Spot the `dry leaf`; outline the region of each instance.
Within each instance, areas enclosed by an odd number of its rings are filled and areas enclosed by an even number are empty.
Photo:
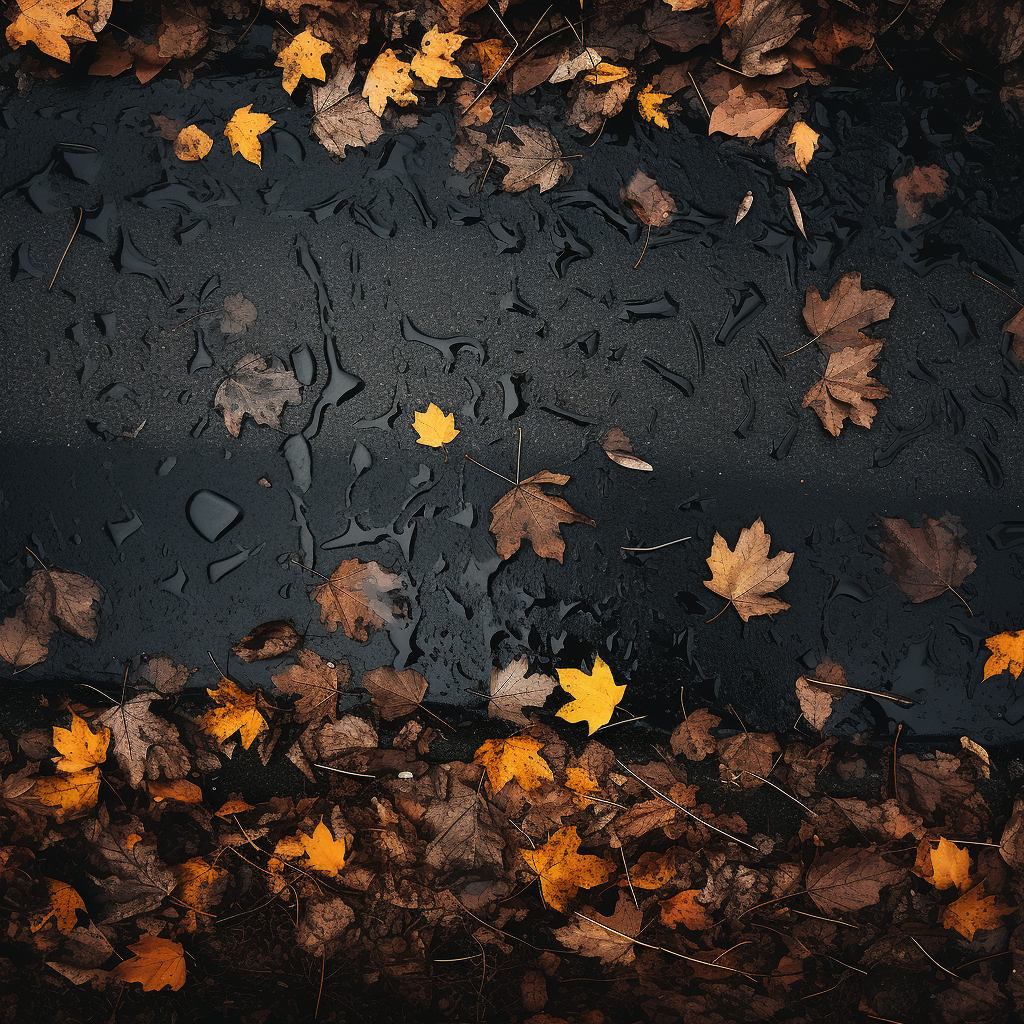
[[[885,571],[914,604],[940,596],[949,590],[966,604],[955,589],[976,569],[976,559],[965,543],[967,532],[960,518],[947,512],[938,520],[924,517],[922,526],[914,529],[905,519],[883,518],[880,545],[887,557]]]
[[[219,385],[214,398],[214,407],[222,411],[226,428],[233,437],[240,437],[244,416],[248,415],[259,424],[279,428],[285,404],[301,404],[301,390],[292,370],[272,364],[268,365],[266,358],[258,354],[248,353],[239,360]]]
[[[1002,330],[1010,335],[1012,340],[1012,353],[1019,363],[1024,363],[1024,306],[1003,325]]]
[[[762,733],[745,732],[720,739],[717,745],[721,763],[720,776],[725,781],[738,783],[742,788],[757,788],[763,784],[763,778],[768,776],[774,763],[774,756],[781,750],[774,736]]]
[[[807,871],[806,890],[822,914],[830,917],[843,913],[851,913],[878,902],[882,888],[902,880],[905,874],[904,868],[891,864],[873,850],[845,848],[825,853],[818,857]]]
[[[659,903],[661,923],[667,927],[675,929],[680,926],[693,931],[707,930],[713,926],[714,922],[706,907],[697,900],[702,890],[684,890],[670,898]]]
[[[297,836],[306,852],[306,865],[311,869],[334,877],[344,868],[347,852],[346,836],[336,839],[321,817],[311,836],[299,831]]]
[[[736,137],[759,139],[786,114],[788,107],[780,104],[785,101],[766,98],[762,93],[751,90],[742,83],[729,90],[728,97],[713,108],[708,128],[709,136],[717,132]]]
[[[987,660],[984,669],[983,679],[987,679],[1005,672],[1010,673],[1016,680],[1024,669],[1024,630],[1018,630],[1001,633],[986,640],[986,645],[992,653]]]
[[[946,190],[947,171],[935,165],[917,166],[907,175],[895,179],[893,183],[897,199],[896,227],[906,229],[931,218],[923,217],[927,208],[945,196]]]
[[[565,485],[569,480],[570,476],[543,470],[523,480],[501,498],[491,509],[492,516],[490,531],[496,539],[498,555],[506,560],[517,552],[524,538],[530,541],[537,556],[562,561],[566,543],[560,533],[560,523],[579,523],[594,526],[595,522],[573,509],[563,498],[546,494],[542,489],[543,484]]]
[[[229,335],[248,331],[257,320],[257,311],[255,305],[241,293],[225,296],[220,323],[222,333]]]
[[[832,352],[823,376],[808,390],[803,399],[802,408],[812,408],[830,434],[838,437],[846,420],[869,429],[877,411],[874,402],[890,396],[889,389],[870,376],[882,347],[882,342],[857,348],[851,347]]]
[[[641,930],[643,915],[628,893],[621,893],[613,914],[609,916],[602,915],[592,908],[588,908],[569,925],[554,930],[553,934],[564,946],[574,949],[583,956],[598,957],[603,965],[625,966],[634,962],[635,958],[633,943]]]
[[[818,147],[819,134],[803,121],[798,121],[793,126],[788,141],[789,145],[794,146],[794,156],[802,171],[806,171],[807,167]]]
[[[788,572],[794,557],[793,553],[781,552],[769,559],[770,535],[766,534],[762,520],[758,518],[751,527],[742,529],[735,550],[730,550],[724,538],[716,531],[711,554],[706,561],[713,575],[711,581],[704,581],[707,588],[727,599],[735,608],[744,622],[757,615],[769,615],[788,609],[791,605],[768,595],[786,583],[789,578]]]
[[[742,0],[742,7],[739,15],[732,21],[722,39],[722,50],[725,60],[730,63],[738,61],[740,73],[749,76],[761,74],[774,75],[785,69],[790,61],[785,54],[768,55],[784,46],[796,33],[802,21],[808,17],[798,0]]]
[[[715,741],[710,735],[710,731],[720,725],[721,719],[706,708],[702,708],[690,713],[685,720],[677,725],[670,737],[670,746],[676,756],[682,755],[692,761],[702,761],[710,754],[715,752],[716,746]]]
[[[337,697],[341,686],[346,684],[350,676],[348,666],[343,662],[339,665],[325,661],[313,651],[301,648],[297,653],[299,664],[290,666],[271,677],[274,684],[281,692],[298,696],[294,708],[294,715],[298,721],[319,723],[322,718],[336,718]]]
[[[629,438],[619,427],[611,427],[600,436],[600,443],[604,451],[612,461],[624,468],[640,471],[653,472],[653,467],[648,463],[633,454],[633,448]]]
[[[973,941],[976,930],[991,930],[1001,926],[1003,917],[1015,910],[997,897],[984,895],[984,879],[945,908],[942,920],[944,928],[956,931],[969,941]]]
[[[937,841],[939,846],[934,847],[935,840],[926,836],[919,845],[913,872],[939,890],[944,890],[954,886],[963,892],[969,884],[970,862],[970,854],[966,847],[960,847],[941,836]]]
[[[350,67],[342,65],[324,86],[314,86],[312,90],[313,116],[310,126],[328,152],[340,158],[344,158],[348,147],[365,147],[380,137],[383,131],[380,119],[371,109],[365,98],[358,93],[349,92],[354,71]]]
[[[402,588],[402,577],[385,571],[377,562],[362,562],[357,559],[349,559],[341,563],[327,582],[316,587],[311,595],[321,606],[320,618],[328,632],[334,632],[339,624],[351,639],[364,643],[369,640],[370,630],[379,628],[399,616],[395,600],[389,596]]]
[[[578,45],[563,51],[564,60],[556,66],[547,80],[550,84],[556,84],[574,79],[583,71],[590,71],[598,66],[602,60],[601,55],[594,49],[589,47],[580,49]]]
[[[616,685],[609,667],[597,654],[592,673],[588,674],[576,669],[557,669],[559,685],[575,699],[558,710],[555,716],[572,723],[587,721],[589,736],[610,721],[615,708],[622,699],[626,690],[626,685]]]
[[[177,865],[173,869],[177,883],[172,895],[189,909],[200,914],[210,914],[219,903],[227,887],[231,872],[210,864],[202,858],[196,857]]]
[[[59,727],[53,727],[53,746],[61,756],[52,759],[59,771],[70,773],[81,771],[101,766],[105,762],[111,734],[109,730],[101,726],[97,732],[93,732],[85,721],[72,711],[72,721],[70,730]]]
[[[176,779],[174,780],[158,780],[147,783],[147,790],[152,800],[157,803],[169,800],[185,803],[203,803],[203,794],[201,788],[195,784],[185,779]]]
[[[376,59],[367,74],[362,93],[367,100],[371,111],[379,117],[382,115],[389,98],[401,106],[414,105],[419,99],[412,91],[411,65],[399,59],[391,48],[384,50]]]
[[[81,815],[93,809],[98,801],[100,782],[100,772],[98,767],[89,770],[38,778],[32,790],[32,794],[41,804],[55,809],[54,816],[59,823],[71,817]]]
[[[522,857],[531,870],[539,876],[542,897],[550,908],[564,912],[568,901],[582,888],[591,888],[604,882],[616,874],[616,867],[600,857],[578,853],[581,840],[575,827],[564,827],[557,830],[544,845],[534,850],[521,850]]]
[[[110,730],[113,743],[113,755],[131,787],[137,788],[144,777],[157,778],[161,773],[170,778],[181,778],[187,774],[191,766],[188,753],[180,742],[177,727],[151,712],[150,705],[159,695],[151,693],[140,693],[118,705],[110,708],[97,717],[96,722]]]
[[[93,31],[85,21],[71,12],[80,5],[81,0],[18,0],[18,14],[6,29],[6,40],[13,49],[33,42],[41,52],[66,63],[71,62],[71,53],[67,38],[90,42],[96,39]]]
[[[322,60],[324,56],[332,52],[333,48],[330,43],[318,38],[307,29],[295,35],[286,47],[279,52],[275,65],[283,69],[282,86],[290,96],[303,76],[325,82],[326,78]]]
[[[739,224],[749,213],[753,204],[754,196],[752,191],[748,191],[744,196],[739,205],[734,222],[734,226]]]
[[[213,143],[212,138],[194,124],[185,127],[175,135],[173,149],[176,157],[183,162],[193,162],[203,159],[211,150]]]
[[[49,903],[45,910],[33,916],[30,921],[30,929],[33,933],[39,931],[51,918],[61,934],[68,934],[74,930],[77,924],[77,911],[86,911],[85,902],[71,885],[63,881],[46,877],[43,879],[47,888]]]
[[[536,789],[545,781],[554,782],[554,776],[549,765],[539,753],[545,744],[528,736],[515,736],[505,739],[489,739],[478,748],[474,756],[474,763],[482,765],[487,771],[488,789],[493,798],[508,783],[515,780],[522,789],[529,792]]]
[[[530,723],[523,711],[523,706],[542,707],[548,697],[558,683],[555,677],[539,673],[528,676],[529,660],[525,655],[509,663],[504,669],[493,668],[491,673],[489,695],[489,717],[499,717],[525,726]]]
[[[159,58],[174,59],[187,59],[199,53],[207,43],[209,36],[210,12],[204,7],[196,6],[188,0],[179,0],[173,5],[162,5],[162,20],[158,30],[157,54]]]
[[[656,181],[648,176],[642,170],[637,170],[629,184],[620,190],[620,198],[644,224],[660,227],[670,221],[678,209],[671,195],[657,185]]]
[[[451,58],[468,38],[455,32],[441,32],[436,25],[428,30],[422,38],[419,49],[412,59],[411,65],[412,71],[427,85],[433,88],[439,87],[441,78],[450,79],[463,79],[463,73]]]
[[[412,427],[418,435],[417,443],[436,448],[451,442],[461,432],[455,427],[454,414],[450,413],[446,415],[437,405],[431,402],[426,412],[415,411]]]
[[[139,941],[128,946],[135,956],[117,964],[112,971],[113,976],[120,981],[141,983],[144,991],[158,991],[168,986],[175,992],[183,987],[186,977],[186,969],[184,949],[179,943],[149,934],[143,934]]]
[[[814,285],[807,288],[803,313],[805,322],[822,352],[829,353],[850,347],[861,347],[879,344],[876,340],[862,333],[866,327],[888,318],[895,299],[881,289],[863,289],[860,272],[851,272],[846,274],[834,285],[828,298],[824,300]]]
[[[554,187],[563,177],[567,179],[572,176],[572,166],[565,160],[554,136],[546,130],[517,126],[511,129],[522,145],[516,146],[506,140],[497,145],[484,142],[480,144],[501,163],[510,168],[502,181],[503,190],[510,192],[521,192],[536,184],[542,193]]]
[[[790,209],[796,226],[801,236],[806,240],[808,240],[804,222],[803,214],[792,188],[787,187],[788,196]]]
[[[295,649],[303,641],[291,622],[286,620],[275,620],[258,626],[232,647],[232,652],[243,661],[248,663],[278,657]]]
[[[262,150],[259,136],[269,130],[276,122],[268,115],[264,113],[252,112],[252,103],[236,110],[224,129],[224,134],[228,139],[231,146],[232,154],[241,154],[243,158],[257,166],[261,166]],[[260,357],[247,356],[246,358],[260,359]]]
[[[220,706],[205,713],[199,720],[200,727],[222,743],[237,731],[244,748],[248,749],[256,738],[269,727],[258,707],[259,691],[249,694],[227,677],[222,676],[216,689],[207,688],[208,695]]]
[[[665,100],[669,99],[672,94],[655,92],[653,84],[648,84],[639,92],[637,99],[639,112],[644,119],[664,129],[668,130],[670,126],[667,118],[661,107]]]
[[[410,669],[399,672],[390,666],[384,666],[364,672],[361,684],[370,694],[375,703],[380,707],[382,716],[389,721],[412,713],[419,707],[428,688],[427,680],[416,670]]]
[[[848,680],[842,667],[830,659],[826,659],[816,666],[813,680],[802,676],[797,679],[795,686],[797,695],[804,718],[810,723],[812,727],[821,731],[832,712],[833,701],[844,696],[845,691],[821,684],[831,682],[846,685]]]
[[[630,68],[618,66],[607,62],[602,61],[584,76],[584,82],[595,85],[605,85],[623,79],[632,73]]]

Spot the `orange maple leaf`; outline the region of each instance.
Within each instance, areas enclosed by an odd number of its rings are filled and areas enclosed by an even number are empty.
[[[76,890],[66,882],[46,877],[44,881],[48,890],[49,902],[47,909],[30,918],[30,929],[33,933],[38,931],[52,918],[59,931],[64,934],[70,933],[77,926],[77,910],[86,911],[86,905]]]
[[[942,890],[955,886],[962,891],[969,885],[970,857],[968,850],[942,837],[937,840],[938,846],[933,849],[934,839],[925,836],[919,845],[913,871],[937,889]]]
[[[86,813],[97,805],[100,783],[100,772],[97,767],[90,770],[70,773],[60,773],[54,776],[39,778],[35,781],[32,795],[46,806],[55,808],[54,815],[59,823],[72,816]]]
[[[942,919],[943,927],[956,931],[969,941],[973,940],[976,931],[993,929],[1000,926],[1002,917],[1016,909],[1001,901],[998,896],[984,896],[984,880],[982,880],[946,908]]]
[[[768,595],[787,582],[789,578],[788,572],[794,557],[794,553],[780,552],[769,559],[770,537],[765,531],[763,521],[759,517],[751,527],[742,529],[735,550],[730,550],[724,538],[716,531],[711,554],[706,561],[712,573],[712,580],[704,581],[707,588],[724,597],[734,606],[744,622],[757,615],[768,615],[790,608],[789,604]]]
[[[987,679],[1005,672],[1011,673],[1016,680],[1024,669],[1024,629],[1000,633],[986,640],[986,645],[992,653],[985,664],[983,679]]]
[[[180,990],[185,983],[186,973],[184,949],[179,943],[146,933],[142,935],[139,941],[128,946],[136,955],[116,965],[111,973],[116,980],[140,983],[145,991],[156,991],[168,987],[175,991]]]
[[[545,744],[528,736],[514,736],[506,739],[490,739],[480,746],[474,756],[474,762],[483,766],[487,770],[488,787],[492,796],[497,794],[506,784],[514,779],[525,791],[535,790],[545,781],[554,781],[554,776],[549,765],[539,753]]]
[[[567,903],[580,889],[593,887],[609,879],[617,871],[616,867],[600,857],[578,853],[581,841],[575,826],[558,829],[544,845],[535,850],[521,850],[522,856],[529,867],[539,877],[542,896],[547,904],[554,909],[564,911]]]
[[[412,91],[411,64],[402,61],[391,48],[384,50],[376,59],[367,74],[362,93],[367,100],[372,111],[379,117],[383,114],[388,98],[400,105],[409,105],[418,103],[418,98]]]
[[[18,0],[19,12],[15,20],[8,25],[6,32],[7,41],[13,49],[32,42],[44,53],[68,64],[72,60],[68,38],[91,42],[97,38],[87,23],[70,12],[82,5],[82,0]]]
[[[689,930],[707,930],[715,924],[706,907],[696,900],[701,890],[685,890],[660,903],[660,914],[661,924],[674,929],[681,925]]]
[[[296,35],[286,47],[279,52],[275,65],[283,68],[282,87],[291,95],[302,77],[325,81],[326,75],[323,67],[322,58],[333,51],[332,44],[316,37],[307,28]]]
[[[609,722],[614,710],[625,694],[626,686],[615,684],[611,670],[598,654],[595,659],[593,671],[589,674],[576,669],[557,669],[559,685],[575,699],[558,710],[555,716],[572,723],[586,721],[590,735]]]
[[[262,149],[259,136],[269,130],[276,122],[267,114],[252,111],[252,103],[236,110],[225,127],[224,134],[228,139],[231,146],[232,154],[240,154],[249,162],[261,166]]]
[[[258,692],[248,694],[227,677],[222,677],[216,689],[207,688],[207,692],[220,706],[210,710],[200,718],[199,723],[201,728],[222,743],[238,730],[244,748],[248,749],[256,738],[269,727],[257,707]]]
[[[84,720],[72,711],[71,729],[53,727],[53,745],[61,756],[52,759],[59,771],[70,773],[86,770],[102,765],[105,761],[111,734],[109,729],[101,726],[95,734]]]

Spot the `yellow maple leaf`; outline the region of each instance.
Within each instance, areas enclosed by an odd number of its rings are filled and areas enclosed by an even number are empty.
[[[146,786],[152,800],[157,803],[168,800],[172,800],[183,803],[202,803],[203,795],[201,788],[195,784],[185,779],[167,780],[161,779],[147,782]]]
[[[316,37],[307,29],[296,35],[288,45],[279,52],[275,65],[283,69],[282,86],[290,96],[303,76],[321,81],[326,81],[326,75],[322,63],[322,58],[333,51],[332,44]]]
[[[111,734],[109,729],[101,726],[99,731],[94,733],[84,719],[72,712],[71,729],[53,727],[53,745],[61,756],[53,758],[56,768],[62,772],[71,773],[78,772],[102,765],[106,759],[109,742]]]
[[[606,881],[617,871],[616,867],[600,857],[578,853],[581,841],[575,826],[558,829],[544,845],[535,850],[521,850],[523,858],[532,871],[538,875],[543,899],[553,909],[564,911],[567,903],[581,888],[590,888]]]
[[[67,63],[71,61],[70,46],[66,40],[70,38],[93,42],[96,37],[89,25],[79,17],[70,12],[81,5],[82,0],[18,0],[19,13],[6,30],[6,40],[13,49],[32,42],[45,54]]]
[[[436,25],[425,33],[422,39],[420,48],[412,58],[411,69],[424,83],[433,88],[437,87],[441,78],[452,79],[464,78],[462,70],[453,62],[452,57],[467,37],[454,32],[441,32]]]
[[[794,124],[787,143],[794,146],[796,160],[801,169],[805,171],[815,152],[818,147],[819,134],[804,122],[799,121]]]
[[[630,74],[630,68],[618,66],[601,60],[594,69],[586,74],[584,79],[587,83],[597,85],[605,85],[626,77]]]
[[[189,125],[181,130],[175,139],[173,148],[176,157],[183,162],[193,162],[203,159],[211,150],[213,142],[211,137],[195,125]]]
[[[411,65],[399,59],[391,48],[385,50],[376,58],[367,75],[362,92],[372,111],[379,117],[383,114],[388,98],[401,105],[410,105],[418,103],[418,99],[412,91]]]
[[[976,930],[987,930],[999,927],[1001,923],[1001,918],[1015,909],[1003,902],[996,896],[984,896],[984,881],[982,880],[946,908],[942,919],[943,927],[956,931],[969,941],[973,941]]]
[[[970,856],[968,850],[942,837],[937,840],[938,846],[933,849],[934,839],[926,837],[920,843],[913,871],[937,889],[942,890],[955,886],[962,891],[968,886],[970,867]]]
[[[987,679],[1005,672],[1011,673],[1014,678],[1019,678],[1024,668],[1024,630],[1018,630],[1001,633],[986,640],[986,645],[992,653],[985,664],[983,679]]]
[[[210,710],[200,718],[199,723],[201,728],[222,743],[238,730],[244,749],[248,749],[252,743],[269,726],[257,707],[258,693],[248,694],[229,678],[222,677],[216,689],[207,688],[208,694],[221,706]]]
[[[306,863],[309,868],[334,877],[344,868],[348,846],[347,837],[343,836],[339,839],[335,839],[330,829],[323,821],[322,817],[311,836],[299,831],[296,838],[301,842],[306,854]]]
[[[44,881],[47,887],[49,899],[49,905],[47,909],[33,916],[30,920],[30,929],[33,933],[38,931],[52,918],[59,931],[64,934],[70,933],[77,926],[77,910],[86,911],[86,905],[75,889],[66,882],[46,877]]]
[[[595,659],[593,672],[589,674],[575,669],[557,669],[560,686],[575,698],[557,711],[556,716],[572,723],[587,721],[590,735],[610,721],[614,709],[625,694],[626,686],[616,685],[610,668],[598,655]]]
[[[474,756],[474,762],[483,766],[487,772],[488,787],[493,797],[509,782],[514,780],[526,791],[536,790],[544,781],[554,781],[554,776],[549,765],[539,753],[545,744],[528,736],[515,736],[505,739],[490,739],[479,747]]]
[[[236,109],[224,130],[224,134],[229,140],[233,154],[239,153],[249,162],[261,166],[262,150],[259,135],[270,129],[276,122],[267,114],[251,111],[252,104]]]
[[[185,983],[186,973],[184,949],[179,943],[146,933],[142,935],[139,941],[127,947],[136,954],[115,966],[111,973],[116,980],[140,983],[145,991],[156,991],[168,987],[175,991],[180,990]]]
[[[655,93],[652,84],[648,84],[639,93],[637,99],[640,114],[645,120],[667,130],[670,126],[666,116],[661,109],[661,105],[671,94]]]
[[[56,808],[54,815],[57,821],[61,822],[74,815],[88,812],[97,805],[100,783],[100,772],[97,767],[90,770],[57,775],[37,779],[31,794],[46,806]]]
[[[452,441],[460,432],[455,426],[453,413],[446,414],[435,404],[431,401],[425,413],[416,411],[414,415],[413,428],[419,436],[417,443],[432,447],[441,447]]]

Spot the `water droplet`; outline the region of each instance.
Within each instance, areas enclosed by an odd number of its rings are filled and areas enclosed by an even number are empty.
[[[745,282],[727,288],[732,300],[732,306],[716,336],[716,344],[727,345],[734,339],[737,333],[765,308],[766,302],[760,291],[753,282]]]
[[[524,413],[529,408],[529,404],[522,396],[521,389],[529,381],[525,374],[504,374],[499,378],[503,388],[504,402],[503,415],[506,420],[516,418]]]
[[[316,363],[311,350],[307,344],[302,344],[292,349],[290,355],[291,362],[297,381],[304,386],[309,386],[315,383],[317,371]]]
[[[525,243],[523,235],[516,226],[509,228],[499,221],[492,221],[487,224],[488,229],[497,242],[497,252],[501,254],[516,253],[521,252]]]
[[[311,448],[305,437],[300,433],[288,437],[282,445],[281,449],[291,474],[293,484],[301,493],[305,493],[311,485]]]
[[[176,456],[170,456],[163,459],[159,464],[157,468],[157,474],[160,476],[165,476],[170,473],[176,464],[177,459]]]
[[[618,318],[631,323],[646,319],[662,319],[675,317],[678,312],[679,306],[666,291],[662,298],[643,301],[635,300],[625,302]]]
[[[401,323],[403,338],[407,341],[414,341],[431,346],[443,356],[445,368],[449,370],[454,366],[458,353],[464,348],[468,348],[476,354],[481,364],[485,362],[487,357],[485,346],[479,339],[467,336],[456,336],[445,338],[436,338],[425,334],[416,328],[407,315],[403,315]]]
[[[658,374],[661,378],[675,387],[688,397],[693,396],[694,388],[690,380],[665,366],[659,362],[649,357],[644,357],[642,361],[644,365]]]
[[[186,506],[186,516],[190,524],[200,536],[212,543],[222,539],[243,517],[243,510],[227,497],[207,489],[203,489],[194,493],[190,498]]]
[[[157,583],[158,588],[179,597],[183,597],[183,589],[189,579],[178,561],[175,574]]]
[[[124,541],[142,527],[143,524],[137,512],[133,511],[131,517],[125,521],[121,522],[106,522],[107,529],[114,543],[116,548],[120,548]]]
[[[212,562],[208,565],[208,576],[211,583],[215,583],[244,563],[250,557],[250,549],[241,549],[240,551],[223,559]]]

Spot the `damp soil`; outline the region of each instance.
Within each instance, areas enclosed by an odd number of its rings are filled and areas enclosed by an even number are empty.
[[[231,73],[197,79],[186,92],[176,82],[66,78],[8,98],[1,116],[4,339],[0,551],[8,604],[39,560],[90,575],[105,591],[96,643],[57,638],[44,665],[2,678],[8,714],[29,716],[40,692],[84,682],[117,693],[131,657],[161,651],[198,670],[192,685],[213,684],[219,667],[244,685],[267,685],[280,663],[241,664],[229,648],[261,621],[291,618],[316,650],[362,671],[383,664],[418,668],[430,682],[428,705],[466,724],[487,718],[480,692],[492,666],[526,654],[538,668],[585,666],[599,653],[628,688],[623,740],[645,743],[676,725],[683,701],[729,709],[748,727],[786,731],[798,717],[793,680],[827,656],[843,664],[850,684],[912,698],[911,707],[871,697],[844,700],[835,732],[890,742],[899,722],[905,737],[971,737],[987,746],[1015,742],[1024,701],[1008,674],[981,684],[985,637],[1019,625],[1024,529],[1019,373],[1000,327],[1014,309],[1003,295],[1024,273],[1023,133],[980,76],[906,52],[893,71],[812,90],[809,103],[823,140],[810,174],[777,170],[772,146],[706,137],[696,118],[665,133],[620,116],[593,143],[554,125],[554,100],[540,88],[522,99],[524,119],[552,126],[574,166],[572,179],[545,193],[510,194],[449,169],[453,125],[448,111],[425,109],[417,125],[336,162],[309,136],[301,89],[286,106],[274,77],[254,69],[270,33],[258,28]],[[822,368],[809,340],[800,314],[807,285],[826,291],[847,270],[896,296],[877,375],[890,391],[870,432],[850,425],[834,439],[799,402]],[[880,517],[940,516],[961,516],[978,568],[955,595],[912,605],[886,576],[875,536]],[[502,563],[489,533],[490,509],[509,485],[464,455],[514,479],[521,437],[521,475],[544,468],[571,475],[563,495],[597,526],[569,525],[562,565],[526,549]],[[729,541],[761,516],[777,550],[796,552],[782,615],[742,622],[703,585],[714,532]],[[373,559],[404,576],[412,621],[358,644],[322,629],[310,588],[347,558]],[[294,368],[304,393],[275,429],[249,421],[232,438],[212,402],[226,371],[249,352]],[[201,164],[181,165],[149,115],[220,121],[247,102],[274,113],[259,168],[217,147]],[[949,171],[947,198],[920,227],[897,230],[892,180],[916,164],[934,163]],[[647,244],[617,196],[639,167],[673,195],[681,212]],[[411,416],[432,401],[455,414],[461,434],[445,453],[417,445]],[[618,425],[655,472],[634,474],[611,463],[596,439]],[[225,298],[240,292],[259,312],[249,332],[225,336],[218,320]],[[52,291],[47,288],[82,207],[85,217]],[[800,237],[789,212],[787,186],[798,196],[809,238]],[[622,551],[682,538],[688,541],[639,556]],[[732,219],[748,189],[754,209],[737,227]],[[342,705],[366,700],[356,687]]]

